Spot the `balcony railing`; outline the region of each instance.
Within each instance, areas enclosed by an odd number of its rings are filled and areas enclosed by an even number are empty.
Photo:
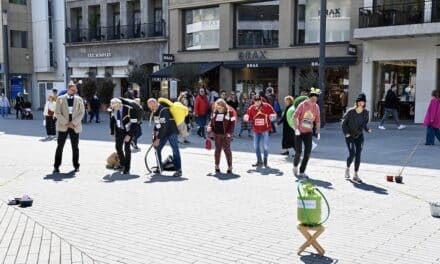
[[[130,25],[119,26],[109,27],[99,27],[84,29],[66,29],[66,43],[75,43],[101,41],[120,40],[135,39],[139,39],[157,37],[165,37],[165,22],[158,22],[156,23],[150,23]]]
[[[418,24],[440,22],[440,0],[433,0],[431,1],[415,1],[411,3],[386,5],[370,7],[363,7],[359,9],[359,28],[377,27],[401,25]]]

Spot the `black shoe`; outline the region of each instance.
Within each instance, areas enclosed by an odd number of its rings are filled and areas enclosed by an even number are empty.
[[[286,152],[282,152],[281,155],[288,156],[289,155],[289,151],[284,151]]]
[[[80,171],[79,167],[75,167],[77,168],[74,168],[74,172],[76,173]]]
[[[54,168],[53,173],[53,174],[57,174],[60,173],[60,172],[59,168]]]
[[[263,163],[264,167],[268,167],[268,163],[267,158],[265,158]]]
[[[220,173],[221,172],[219,168],[216,168],[215,171],[216,173]]]
[[[227,172],[227,174],[232,174],[232,169],[228,169]]]
[[[191,142],[185,139],[183,142],[183,143],[188,144]]]
[[[123,174],[126,175],[130,174],[129,170],[125,170],[124,169]]]
[[[124,169],[124,167],[119,165],[120,166],[115,166],[114,169],[119,171],[123,171]]]
[[[182,171],[176,171],[173,175],[173,177],[182,177],[182,173],[183,175]]]
[[[254,167],[262,167],[263,165],[264,164],[260,161],[256,162],[258,163],[251,165]]]

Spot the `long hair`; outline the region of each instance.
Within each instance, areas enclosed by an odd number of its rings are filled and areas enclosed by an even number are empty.
[[[216,99],[215,106],[219,105],[223,108],[224,112],[222,113],[227,113],[229,108],[228,105],[225,100],[221,99],[218,99],[217,101]]]
[[[293,105],[294,101],[294,98],[293,97],[289,95],[290,96],[287,96],[283,99],[288,101],[291,103],[288,105]]]

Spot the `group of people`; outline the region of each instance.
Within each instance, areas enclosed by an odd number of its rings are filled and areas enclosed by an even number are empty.
[[[23,109],[24,107],[28,107],[31,108],[25,104],[31,104],[28,102],[26,102],[24,96],[19,91],[15,97],[15,101],[13,106],[16,111],[16,118],[18,119],[22,116],[19,116],[23,113]],[[11,108],[11,103],[8,98],[4,93],[0,93],[0,111],[3,118],[7,118],[10,112]]]

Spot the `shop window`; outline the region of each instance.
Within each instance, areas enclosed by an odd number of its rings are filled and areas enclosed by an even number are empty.
[[[25,0],[9,0],[9,3],[14,4],[26,5],[27,3],[27,1]]]
[[[213,7],[209,8],[186,10],[184,12],[184,42],[185,50],[192,50],[215,49],[219,49],[219,7]]]
[[[279,1],[266,1],[264,2],[249,3],[236,5],[235,42],[235,46],[239,48],[254,47],[271,47],[278,46],[279,36]]]
[[[10,31],[11,39],[11,47],[18,48],[26,48],[29,46],[27,45],[28,33],[25,31],[18,31],[12,30]]]
[[[310,0],[297,0],[296,29],[296,44],[310,44],[319,43],[320,39],[320,1]],[[351,0],[327,0],[327,12],[326,35],[326,42],[345,42],[350,40],[350,28],[351,18],[350,14],[352,2]]]

